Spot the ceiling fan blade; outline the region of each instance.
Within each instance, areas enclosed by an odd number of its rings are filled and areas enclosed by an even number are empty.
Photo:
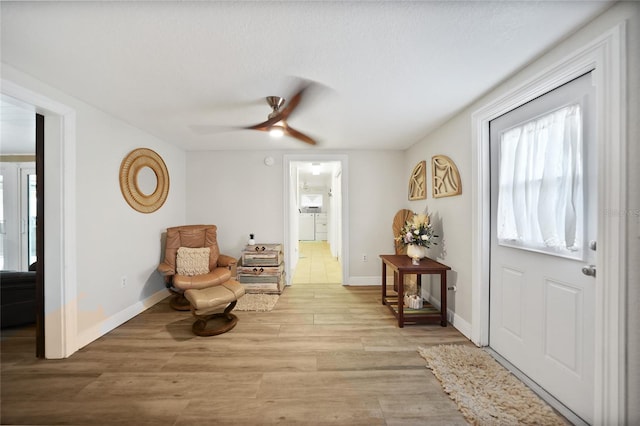
[[[280,114],[282,118],[286,120],[289,116],[298,106],[305,92],[311,85],[310,83],[305,83],[307,84],[302,85],[300,89],[293,96],[289,102],[285,105]]]
[[[284,134],[285,134],[292,137],[302,141],[311,145],[316,145],[316,141],[310,137],[300,132],[289,126],[288,126],[284,128]]]
[[[303,97],[311,86],[317,85],[317,83],[306,81],[299,86],[298,90],[284,106],[280,110],[279,108],[282,103],[283,99],[279,97],[268,97],[267,100],[273,110],[266,121],[250,126],[223,128],[220,126],[190,126],[195,133],[203,135],[220,131],[238,129],[263,131],[268,132],[274,129],[274,127],[281,127],[284,134],[300,140],[311,145],[316,145],[316,141],[310,137],[288,126],[287,119],[299,105]],[[274,100],[279,100],[278,104],[272,104]]]
[[[244,127],[244,129],[252,130],[269,131],[273,125],[274,125],[282,120],[283,120],[282,114],[279,114],[269,119],[264,122],[251,126]]]

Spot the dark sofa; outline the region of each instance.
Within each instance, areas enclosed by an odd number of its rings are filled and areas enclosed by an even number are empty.
[[[4,328],[35,323],[36,317],[36,271],[0,271],[0,328]]]

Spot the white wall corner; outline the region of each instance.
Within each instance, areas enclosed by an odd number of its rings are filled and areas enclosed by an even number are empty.
[[[461,317],[456,314],[456,312],[450,309],[447,309],[447,321],[456,329],[468,339],[471,341],[472,331],[471,323],[465,320]],[[439,300],[434,298],[430,293],[426,293],[423,297],[433,306],[438,309],[442,308]]]
[[[472,337],[471,339],[472,334],[472,330],[471,323],[465,320],[461,317],[456,314],[455,312],[448,309],[447,314],[448,320],[452,326],[456,329],[468,339],[473,342]]]

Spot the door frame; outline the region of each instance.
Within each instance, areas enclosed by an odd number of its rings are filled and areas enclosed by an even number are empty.
[[[78,350],[77,339],[76,225],[75,193],[76,189],[75,175],[76,171],[76,113],[74,109],[3,78],[0,82],[0,89],[2,93],[34,107],[35,112],[45,117],[45,132],[47,141],[44,147],[44,158],[47,165],[44,178],[46,182],[45,217],[47,232],[44,248],[47,267],[44,271],[44,323],[45,339],[44,356],[48,359],[66,358]]]
[[[490,215],[489,124],[491,120],[591,70],[595,70],[597,127],[598,179],[597,195],[598,205],[597,257],[598,273],[595,280],[596,302],[595,311],[594,424],[620,424],[624,422],[626,411],[626,309],[625,298],[627,274],[626,242],[627,228],[623,213],[626,206],[626,101],[626,27],[624,21],[543,71],[472,113],[472,174],[475,178],[472,189],[472,320],[471,340],[479,346],[487,346],[489,342],[489,269]]]
[[[284,249],[288,260],[285,264],[286,277],[292,277],[291,272],[291,265],[296,264],[289,259],[295,254],[291,247],[290,239],[292,234],[291,226],[292,222],[291,217],[295,206],[291,206],[291,178],[290,173],[291,167],[291,163],[298,162],[337,162],[341,163],[341,194],[342,198],[341,209],[341,247],[342,285],[347,285],[349,274],[349,231],[348,220],[349,216],[348,201],[348,156],[343,154],[285,154],[283,157],[283,183],[284,187],[283,191],[284,231]]]
[[[45,358],[46,346],[45,341],[46,337],[45,322],[45,279],[44,275],[45,267],[45,181],[45,157],[44,153],[45,143],[45,119],[44,115],[36,113],[36,144],[35,148],[36,152],[36,197],[37,201],[36,206],[36,357],[41,358]]]

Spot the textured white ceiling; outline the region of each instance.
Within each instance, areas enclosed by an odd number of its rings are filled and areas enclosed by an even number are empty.
[[[273,141],[267,133],[244,130],[229,131],[225,126],[244,126],[264,121],[270,110],[263,98],[268,95],[289,96],[298,78],[315,81],[321,84],[290,119],[288,124],[320,140],[319,149],[403,149],[411,146],[452,115],[608,7],[610,2],[557,1],[302,2],[4,2],[0,3],[2,61],[158,137],[191,150],[244,149],[309,149],[309,145],[287,138]],[[204,135],[197,131],[203,126],[221,126],[212,134]]]

